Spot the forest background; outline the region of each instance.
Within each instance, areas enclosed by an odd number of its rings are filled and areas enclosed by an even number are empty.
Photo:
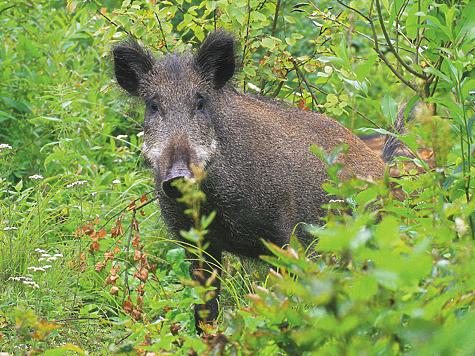
[[[260,355],[454,355],[471,355],[475,344],[474,213],[474,154],[473,135],[475,87],[475,1],[385,0],[325,1],[237,0],[201,1],[9,1],[0,2],[0,352],[22,355],[107,354]],[[314,231],[319,259],[308,259],[297,240],[286,249],[269,246],[275,256],[260,264],[228,255],[222,268],[221,314],[216,326],[208,328],[202,337],[196,335],[191,305],[203,299],[209,289],[191,284],[183,247],[169,239],[154,200],[152,176],[141,157],[142,113],[139,103],[127,101],[113,82],[110,49],[115,42],[130,37],[137,38],[157,55],[194,49],[215,27],[233,31],[242,43],[242,69],[234,82],[240,91],[276,98],[301,109],[325,112],[358,134],[388,134],[401,139],[410,158],[400,157],[393,163],[399,174],[378,183],[353,179],[342,184],[335,176],[325,189],[344,198],[355,211],[350,217],[340,205],[341,216],[330,211],[323,228]],[[407,107],[423,101],[407,135],[401,137],[393,129],[400,103],[408,103]],[[389,183],[399,186],[404,198],[395,200],[388,188]],[[377,201],[383,213],[379,225],[370,204]],[[332,157],[324,157],[331,173],[339,169]]]

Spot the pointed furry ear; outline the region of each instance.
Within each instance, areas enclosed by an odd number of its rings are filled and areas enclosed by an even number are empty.
[[[194,66],[202,78],[210,82],[215,90],[222,88],[234,75],[236,68],[236,52],[238,47],[239,47],[237,39],[229,33],[223,30],[218,30],[208,35],[208,36],[194,55]]]
[[[119,85],[128,92],[131,96],[138,96],[140,92],[140,79],[147,75],[152,69],[155,63],[155,59],[151,52],[141,47],[139,43],[134,40],[128,40],[115,47],[113,50],[115,76]]]

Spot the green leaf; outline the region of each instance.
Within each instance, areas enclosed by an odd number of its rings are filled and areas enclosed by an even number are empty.
[[[426,19],[430,21],[434,24],[427,23],[432,27],[436,29],[440,29],[447,37],[444,39],[449,41],[453,42],[454,38],[453,39],[453,34],[450,27],[443,25],[439,20],[439,19],[434,16],[428,15]],[[443,39],[439,39],[442,40],[444,40]]]
[[[8,105],[18,110],[19,111],[24,112],[30,114],[32,114],[32,112],[29,107],[28,107],[26,102],[19,102],[10,98],[6,97],[2,97],[3,101]]]
[[[217,211],[214,211],[211,213],[206,217],[207,216],[202,216],[201,219],[201,225],[202,229],[206,229],[213,220],[215,218],[216,212]]]
[[[23,186],[23,180],[20,180],[15,186],[15,190],[18,192],[20,192]]]
[[[286,37],[285,39],[286,43],[290,45],[291,46],[292,46],[296,43],[296,39],[291,37]]]
[[[388,216],[380,222],[377,226],[375,232],[375,240],[378,245],[381,249],[390,249],[396,241],[400,240],[398,228],[398,223],[397,219],[393,216]]]
[[[369,56],[366,61],[362,61],[362,65],[361,63],[355,70],[356,76],[357,74],[357,80],[362,83],[365,79],[369,71],[372,67],[378,57],[376,54]]]
[[[381,109],[383,114],[388,121],[392,124],[396,121],[398,110],[398,106],[396,102],[391,98],[389,94],[385,94],[382,101],[381,105]]]
[[[459,46],[461,42],[466,43],[470,43],[475,37],[475,1],[469,1],[464,8],[459,20],[455,27],[454,32],[456,37],[454,42]]]
[[[475,90],[475,79],[470,79],[466,78],[462,83],[461,88],[462,97],[461,99],[465,100],[469,96],[470,92]]]
[[[378,293],[378,283],[375,278],[371,275],[359,275],[349,290],[349,295],[350,299],[355,300],[369,300]]]
[[[266,16],[263,14],[259,12],[257,12],[256,11],[252,13],[253,18],[255,21],[259,21],[263,22],[267,20]]]
[[[404,143],[414,152],[418,151],[417,150],[420,146],[415,137],[408,135],[406,136],[400,136],[400,140]]]
[[[285,15],[283,16],[285,21],[289,23],[296,23],[296,22],[293,16]]]
[[[262,47],[263,46],[272,50],[273,49],[275,48],[275,40],[272,38],[270,37],[266,37],[261,40]]]
[[[426,16],[425,15],[418,12],[419,10],[419,6],[420,6],[418,2],[415,2],[410,9],[407,16],[406,23],[406,32],[409,39],[413,40],[416,38],[417,32],[418,27],[419,29],[419,24],[423,22],[424,19],[422,15]]]

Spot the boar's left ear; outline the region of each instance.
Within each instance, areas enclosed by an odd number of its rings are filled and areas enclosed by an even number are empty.
[[[113,50],[115,76],[119,85],[128,92],[131,96],[138,96],[140,92],[140,78],[147,76],[152,69],[155,62],[155,59],[151,53],[143,48],[134,40],[128,40],[115,47]]]
[[[195,69],[198,71],[202,78],[210,82],[215,90],[222,88],[234,75],[236,67],[236,52],[238,45],[237,39],[229,33],[223,30],[218,30],[208,35],[208,36],[194,55],[194,61]]]

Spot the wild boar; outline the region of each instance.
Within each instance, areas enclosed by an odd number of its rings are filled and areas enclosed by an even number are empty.
[[[210,34],[194,54],[170,54],[158,59],[134,40],[123,41],[113,49],[115,77],[119,85],[131,95],[140,97],[145,107],[143,152],[153,170],[161,213],[171,235],[180,239],[180,230],[189,230],[193,223],[184,213],[184,206],[175,199],[180,195],[176,187],[170,184],[176,179],[194,176],[190,166],[203,166],[208,176],[202,183],[201,189],[206,195],[206,201],[202,206],[202,214],[217,213],[206,237],[209,246],[207,252],[209,256],[204,269],[205,276],[209,276],[215,267],[214,260],[220,263],[223,251],[254,258],[269,253],[260,239],[282,246],[288,243],[293,230],[297,225],[296,234],[304,243],[312,239],[298,222],[319,224],[326,211],[322,206],[332,199],[321,187],[328,179],[325,163],[308,149],[313,144],[322,147],[327,154],[343,143],[348,145],[348,152],[339,158],[345,165],[340,177],[346,179],[352,176],[382,178],[385,170],[384,162],[355,135],[335,120],[322,114],[294,109],[239,92],[231,84],[236,68],[238,41],[234,36],[221,29]],[[205,304],[209,314],[205,321],[213,321],[218,315],[217,296]],[[202,320],[198,314],[201,306],[195,305],[195,314],[198,331]],[[199,268],[198,261],[191,264],[191,273]],[[214,284],[219,295],[220,282],[218,277]]]

